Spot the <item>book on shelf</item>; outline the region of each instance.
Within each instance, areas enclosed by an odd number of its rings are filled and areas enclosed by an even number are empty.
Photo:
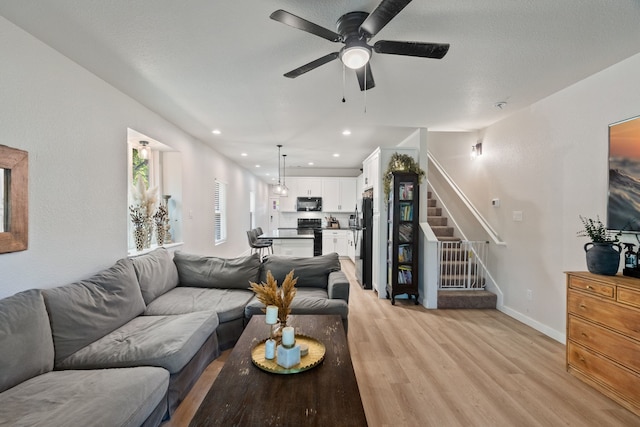
[[[411,284],[413,283],[412,278],[412,267],[410,266],[400,266],[398,269],[398,284]]]
[[[402,244],[398,246],[398,261],[401,262],[412,262],[412,246],[408,244]]]
[[[413,204],[409,203],[400,203],[399,208],[400,220],[405,221],[412,221],[413,219]]]
[[[414,187],[413,183],[400,183],[398,187],[399,189],[399,199],[402,200],[413,200],[413,195]]]
[[[412,224],[400,224],[398,230],[398,238],[399,242],[411,242],[413,239],[413,228]]]

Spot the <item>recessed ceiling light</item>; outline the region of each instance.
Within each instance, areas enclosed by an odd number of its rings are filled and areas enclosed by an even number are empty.
[[[255,165],[256,168],[260,168],[261,166],[258,164]]]
[[[242,157],[246,157],[248,154],[244,152],[242,153],[241,154]]]
[[[351,135],[351,131],[347,129],[345,129],[342,133],[342,135],[347,136]]]
[[[218,129],[215,129],[211,132],[216,135],[220,135],[221,133],[222,132]]]
[[[314,162],[309,162],[308,164],[309,166],[313,166],[314,164]]]
[[[335,153],[334,152],[333,157],[340,157],[340,154],[339,153]]]

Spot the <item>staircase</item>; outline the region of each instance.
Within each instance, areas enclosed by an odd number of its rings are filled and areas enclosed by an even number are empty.
[[[432,198],[432,194],[429,190],[427,202],[427,221],[438,240],[441,253],[440,262],[438,300],[438,308],[472,308],[477,309],[496,308],[497,296],[484,289],[484,278],[475,274],[476,264],[473,260],[474,251],[470,250],[472,242],[465,242],[454,235],[454,228],[448,225],[448,218],[442,216],[442,208],[437,207],[437,200]],[[470,282],[470,277],[477,278]]]

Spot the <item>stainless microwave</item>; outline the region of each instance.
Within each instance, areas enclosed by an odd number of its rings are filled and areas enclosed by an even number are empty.
[[[322,211],[322,197],[297,197],[297,201],[296,205],[297,207],[297,211]]]

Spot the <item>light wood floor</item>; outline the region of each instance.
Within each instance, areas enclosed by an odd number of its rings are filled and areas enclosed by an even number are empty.
[[[387,300],[379,300],[374,292],[362,289],[355,280],[354,267],[350,261],[342,261],[343,268],[351,283],[348,339],[353,363],[369,426],[581,426],[640,426],[640,418],[571,376],[565,371],[565,346],[496,310],[427,310],[408,301],[397,300],[395,307]],[[170,421],[162,427],[187,426],[230,352],[228,351],[210,365]]]

